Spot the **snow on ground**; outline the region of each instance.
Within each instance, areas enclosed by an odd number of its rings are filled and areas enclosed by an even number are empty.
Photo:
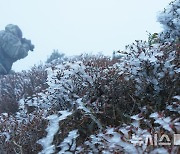
[[[47,120],[49,120],[49,125],[46,129],[47,133],[46,137],[43,138],[39,140],[38,141],[37,143],[41,144],[43,148],[43,150],[38,154],[50,154],[54,153],[55,147],[56,146],[52,145],[53,140],[55,135],[59,129],[59,122],[62,120],[67,119],[65,118],[72,114],[72,112],[64,111],[63,111],[58,112],[62,115],[59,116],[56,114],[51,115],[47,117]]]

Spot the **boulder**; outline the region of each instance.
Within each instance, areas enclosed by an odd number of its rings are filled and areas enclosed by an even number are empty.
[[[18,26],[16,25],[10,24],[5,27],[5,30],[0,31],[0,73],[1,75],[8,74],[10,71],[12,67],[13,63],[20,59],[24,58],[28,55],[28,51],[33,51],[34,47],[34,46],[29,39],[28,41],[27,39],[22,37],[23,36],[22,32]]]

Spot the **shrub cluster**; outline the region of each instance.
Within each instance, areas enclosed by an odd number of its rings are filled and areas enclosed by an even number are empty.
[[[43,90],[46,89],[47,85],[46,84],[47,74],[44,66],[34,66],[31,70],[22,72],[23,73],[15,73],[8,75],[0,76],[0,113],[6,112],[9,113],[14,113],[18,111],[18,107],[19,107],[18,101],[23,98],[32,97]]]

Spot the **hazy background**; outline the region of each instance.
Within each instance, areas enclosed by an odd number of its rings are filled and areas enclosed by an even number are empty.
[[[141,39],[143,40],[147,39],[147,31],[152,33],[161,31],[161,25],[156,20],[159,11],[162,11],[164,7],[166,7],[171,0],[31,0],[27,1],[21,0],[0,0],[0,30],[3,30],[6,25],[11,23],[16,24],[20,27],[24,35],[27,39],[31,39],[33,44],[35,44],[35,48],[34,52],[29,52],[29,56],[22,60],[20,60],[13,65],[13,70],[19,71],[23,69],[27,69],[36,64],[40,63],[40,60],[44,62],[54,49],[58,49],[67,55],[76,55],[84,52],[91,53],[96,53],[101,52],[107,55],[112,55],[113,50],[123,50],[125,45],[132,43],[135,40]]]

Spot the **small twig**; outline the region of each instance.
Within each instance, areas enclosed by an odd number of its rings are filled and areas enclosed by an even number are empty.
[[[18,145],[14,140],[13,142],[18,148],[19,146],[20,152],[20,154],[23,154],[22,146]]]
[[[133,112],[134,111],[136,102],[134,98],[129,94],[129,95],[133,101],[134,103],[132,109],[130,113],[131,116]]]
[[[115,108],[113,104],[113,116],[115,120],[116,118]]]
[[[174,88],[175,82],[169,94],[167,101],[168,103],[170,101]]]

